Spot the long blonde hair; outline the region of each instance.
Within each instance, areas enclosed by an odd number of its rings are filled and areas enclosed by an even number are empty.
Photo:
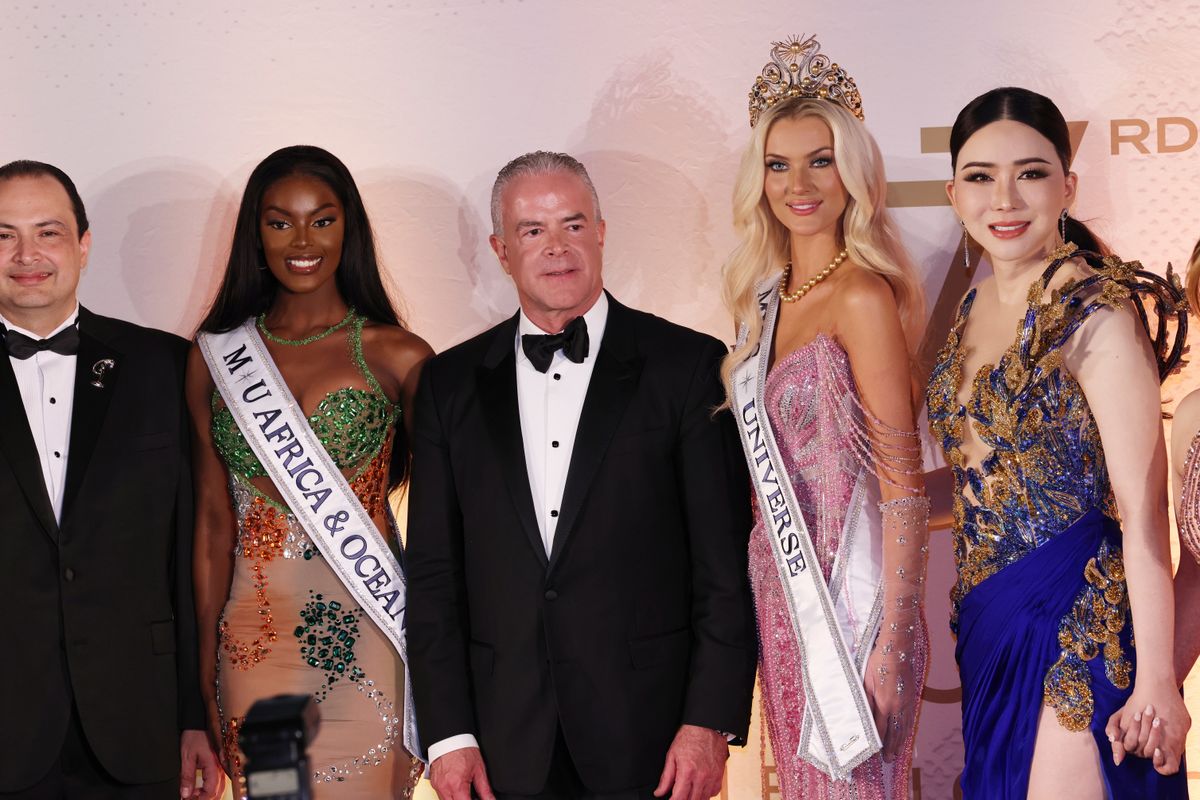
[[[747,338],[724,359],[721,372],[728,396],[732,396],[732,371],[753,352],[761,339],[762,325],[756,290],[764,279],[781,270],[790,257],[788,229],[772,213],[764,193],[766,139],[773,124],[780,119],[819,118],[829,127],[834,141],[834,160],[849,197],[842,219],[840,238],[852,261],[881,276],[892,286],[910,353],[915,350],[925,319],[924,293],[912,263],[899,238],[886,205],[887,182],[880,150],[864,124],[836,102],[798,97],[770,108],[759,118],[741,162],[733,194],[734,227],[742,239],[722,268],[724,301],[737,326],[746,325]]]

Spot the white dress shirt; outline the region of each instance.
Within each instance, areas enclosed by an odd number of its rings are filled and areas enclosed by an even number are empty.
[[[546,373],[539,372],[528,359],[521,346],[521,335],[548,333],[539,328],[521,311],[515,340],[517,389],[520,422],[529,483],[539,529],[547,557],[551,554],[562,499],[580,417],[606,324],[609,305],[606,294],[602,293],[595,304],[583,315],[588,331],[589,347],[587,356],[578,364],[568,359],[561,350],[556,352]],[[435,742],[428,747],[428,757],[431,763],[439,757],[455,750],[479,746],[473,734],[460,734]]]
[[[39,352],[26,359],[9,358],[21,395],[27,421],[39,454],[43,478],[56,518],[61,520],[72,413],[77,356],[59,354],[48,350]],[[45,337],[22,328],[0,316],[0,321],[6,329],[18,332],[36,340],[50,337],[76,323],[79,310],[77,306],[66,320]]]

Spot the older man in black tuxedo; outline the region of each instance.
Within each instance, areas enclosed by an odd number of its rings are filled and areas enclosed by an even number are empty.
[[[521,310],[502,324],[434,358],[426,367],[416,401],[409,527],[409,649],[419,730],[430,751],[432,784],[443,799],[506,797],[707,798],[719,791],[730,742],[746,736],[755,666],[755,636],[746,566],[750,516],[749,485],[732,418],[713,411],[724,400],[717,369],[727,349],[717,340],[624,306],[604,291],[601,272],[605,227],[594,188],[583,166],[568,155],[539,152],[517,158],[501,171],[494,186],[492,247],[517,288]]]

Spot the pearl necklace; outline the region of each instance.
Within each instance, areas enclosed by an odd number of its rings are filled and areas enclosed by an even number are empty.
[[[790,277],[792,265],[790,261],[786,264],[780,282],[778,291],[781,301],[788,303],[793,303],[798,301],[829,276],[848,257],[848,250],[842,250],[830,264],[820,273],[806,282],[793,292],[789,293],[786,290]]]

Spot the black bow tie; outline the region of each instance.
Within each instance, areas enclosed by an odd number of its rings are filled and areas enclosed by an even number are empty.
[[[581,316],[572,320],[560,334],[526,334],[522,336],[522,348],[533,366],[540,372],[545,373],[551,364],[555,352],[561,349],[566,357],[574,363],[582,363],[589,351],[589,339],[585,319]]]
[[[7,330],[4,335],[5,346],[9,355],[20,360],[25,360],[39,352],[48,350],[63,355],[74,355],[78,353],[80,339],[77,324],[73,324],[47,339],[35,339],[13,330]]]

